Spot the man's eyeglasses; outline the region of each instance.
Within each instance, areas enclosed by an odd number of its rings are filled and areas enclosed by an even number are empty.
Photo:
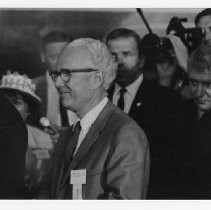
[[[56,80],[59,75],[64,82],[69,82],[70,78],[71,78],[71,74],[74,73],[90,72],[98,71],[99,70],[88,68],[86,69],[61,69],[61,71],[57,72],[59,71],[54,71],[50,73],[51,76],[54,81]]]
[[[200,85],[204,88],[211,88],[211,81],[199,81],[191,79],[189,79],[189,84],[192,89],[195,89],[199,87]]]

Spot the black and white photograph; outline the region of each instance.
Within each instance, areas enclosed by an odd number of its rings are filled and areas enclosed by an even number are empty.
[[[0,5],[0,202],[15,200],[28,202],[28,208],[36,202],[50,202],[60,201],[61,207],[66,200],[73,208],[77,208],[69,200],[95,200],[118,200],[124,210],[123,200],[139,201],[136,208],[141,208],[143,199],[151,205],[154,201],[185,201],[194,208],[193,201],[211,200],[211,137],[211,7],[175,7],[169,3],[165,7],[157,6],[146,7],[141,4],[122,6],[93,7],[62,5],[57,6],[52,4],[42,7],[34,5]],[[104,202],[96,208],[109,209]],[[53,209],[58,209],[51,204]]]

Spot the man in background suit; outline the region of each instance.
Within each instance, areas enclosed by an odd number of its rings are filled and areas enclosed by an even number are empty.
[[[108,48],[118,64],[117,75],[114,83],[109,90],[109,96],[113,103],[121,108],[143,128],[146,133],[149,140],[151,159],[150,181],[149,188],[148,198],[155,199],[182,198],[180,186],[184,186],[181,182],[184,171],[181,170],[185,162],[183,153],[185,146],[183,139],[185,127],[185,118],[182,98],[177,100],[178,96],[167,89],[160,87],[152,82],[146,80],[143,71],[144,58],[142,50],[141,39],[137,33],[129,29],[122,28],[112,30],[107,36],[106,41]]]
[[[59,141],[55,150],[52,177],[51,199],[141,199],[145,198],[148,184],[149,172],[149,150],[147,140],[144,132],[135,122],[110,102],[106,96],[108,87],[115,77],[116,71],[116,65],[105,44],[97,40],[86,38],[75,40],[67,46],[60,56],[57,67],[58,71],[52,74],[63,104],[66,108],[75,112],[78,117],[78,123],[66,131]],[[80,180],[74,179],[80,176]],[[79,192],[76,196],[75,192]]]
[[[33,81],[36,86],[36,94],[41,98],[42,102],[40,109],[40,117],[47,117],[50,122],[50,124],[58,126],[66,126],[70,123],[71,124],[71,120],[75,120],[75,115],[71,112],[68,114],[61,105],[60,102],[59,95],[55,87],[52,79],[50,73],[56,70],[56,66],[58,58],[60,54],[64,48],[72,39],[69,35],[63,32],[57,31],[52,31],[45,36],[42,40],[41,57],[42,62],[46,65],[47,70],[45,74],[41,76],[34,79]]]
[[[25,164],[25,158],[28,141],[27,143],[28,138],[27,131],[25,124],[21,117],[21,116],[14,106],[6,99],[0,95],[0,199],[24,199],[24,186]]]

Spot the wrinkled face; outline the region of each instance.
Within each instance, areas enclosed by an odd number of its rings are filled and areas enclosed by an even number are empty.
[[[189,76],[191,90],[193,94],[193,98],[196,105],[197,105],[198,109],[200,112],[204,112],[210,110],[211,108],[211,74],[209,73],[203,73],[201,74],[192,72]]]
[[[141,72],[140,67],[141,60],[140,60],[139,56],[137,43],[133,37],[121,37],[113,40],[109,40],[107,43],[108,48],[116,60],[118,64],[118,66],[116,78],[116,82],[121,86],[126,86],[132,83],[137,79]]]
[[[68,74],[69,79],[64,82],[64,80],[62,80],[61,76],[58,76],[55,80],[55,84],[57,89],[60,94],[62,101],[63,105],[67,108],[77,113],[79,113],[83,112],[92,100],[93,94],[93,74],[96,72],[73,72]],[[59,73],[63,69],[78,71],[82,69],[84,70],[85,69],[90,68],[90,63],[91,59],[89,54],[83,49],[79,48],[71,48],[71,50],[66,50],[62,55],[59,60],[57,70]]]
[[[42,52],[41,56],[42,62],[46,64],[49,71],[50,72],[54,71],[56,70],[56,66],[59,56],[64,48],[68,43],[69,42],[54,42],[46,45],[44,52]]]
[[[197,25],[197,27],[204,29],[205,33],[204,40],[202,40],[206,43],[211,44],[211,15],[209,15],[201,17]]]

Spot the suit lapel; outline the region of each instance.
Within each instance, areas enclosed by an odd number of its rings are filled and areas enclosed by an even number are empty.
[[[64,179],[64,183],[63,183],[64,185],[69,178],[71,168],[72,169],[76,168],[82,159],[87,153],[98,139],[100,133],[106,124],[110,116],[111,110],[114,108],[110,101],[109,101],[104,108],[97,118],[96,120],[91,127],[89,131],[81,144],[72,161],[67,171],[67,173]]]
[[[54,152],[55,154],[54,160],[53,175],[53,183],[55,183],[55,186],[53,186],[53,192],[55,192],[58,187],[59,187],[62,180],[63,172],[63,164],[65,156],[65,153],[67,148],[68,142],[71,138],[72,134],[72,127],[70,127],[66,132],[62,134],[57,146],[56,147]]]
[[[138,108],[142,107],[143,103],[144,94],[143,92],[145,84],[143,83],[145,83],[143,80],[142,85],[141,83],[137,91],[134,99],[131,106],[129,113],[129,115],[133,112]]]

